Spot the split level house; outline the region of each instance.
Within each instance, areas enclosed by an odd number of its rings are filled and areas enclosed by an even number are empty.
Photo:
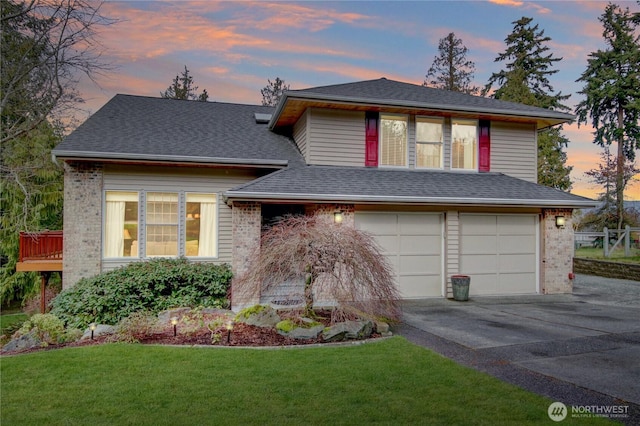
[[[186,257],[193,261],[229,263],[237,276],[247,269],[264,227],[285,214],[324,214],[343,218],[342,226],[355,226],[374,235],[393,267],[397,284],[404,298],[449,297],[452,275],[465,274],[471,276],[471,295],[506,295],[572,292],[573,241],[572,213],[575,208],[594,207],[594,201],[537,184],[537,135],[539,130],[571,121],[574,117],[566,113],[383,79],[286,91],[276,107],[210,102],[183,101],[118,94],[62,142],[52,153],[64,166],[64,288],[72,286],[81,278],[153,257]],[[246,300],[232,300],[234,306],[263,302],[265,295],[253,294]]]

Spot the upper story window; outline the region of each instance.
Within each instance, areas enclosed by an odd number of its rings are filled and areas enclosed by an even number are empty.
[[[443,148],[443,119],[435,117],[416,117],[416,168],[442,168]]]
[[[380,166],[387,166],[406,167],[408,160],[407,138],[408,122],[408,117],[404,115],[392,115],[380,114],[379,142],[380,146]]]
[[[456,119],[452,119],[451,152],[451,169],[477,170],[477,158],[478,148],[477,144],[478,132],[478,120]]]

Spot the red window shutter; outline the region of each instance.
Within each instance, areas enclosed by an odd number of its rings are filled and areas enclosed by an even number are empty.
[[[365,115],[365,166],[370,167],[378,167],[378,112],[367,112]]]
[[[479,120],[479,172],[490,172],[490,120]]]

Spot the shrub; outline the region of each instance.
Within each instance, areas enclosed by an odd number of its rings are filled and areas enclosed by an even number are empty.
[[[50,314],[35,314],[23,323],[22,327],[18,330],[17,335],[20,336],[32,333],[37,337],[45,344],[52,344],[59,343],[59,341],[64,340],[65,330],[63,321],[54,315]]]
[[[116,327],[116,331],[111,340],[130,343],[138,343],[143,338],[151,335],[159,331],[160,327],[157,316],[145,311],[140,311],[132,314],[126,318],[122,319]]]
[[[83,329],[91,322],[114,325],[135,312],[146,311],[156,314],[163,310],[176,307],[195,307],[199,306],[216,308],[227,307],[227,294],[232,274],[229,266],[200,263],[191,263],[183,258],[178,259],[156,259],[146,262],[138,262],[89,278],[82,279],[73,287],[63,291],[54,299],[52,311],[69,326]]]

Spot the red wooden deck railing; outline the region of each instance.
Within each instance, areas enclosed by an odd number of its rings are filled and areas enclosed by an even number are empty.
[[[20,244],[19,262],[30,261],[53,260],[62,260],[63,250],[63,231],[43,231],[35,233],[20,232]]]

